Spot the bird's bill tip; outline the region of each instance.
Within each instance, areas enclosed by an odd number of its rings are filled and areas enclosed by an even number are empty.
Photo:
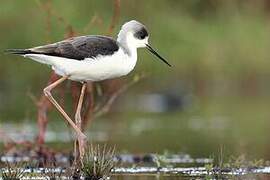
[[[171,64],[160,55],[148,44],[146,44],[146,48],[154,55],[157,57],[166,64],[170,67],[172,67]]]

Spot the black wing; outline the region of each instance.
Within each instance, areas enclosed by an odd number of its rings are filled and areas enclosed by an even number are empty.
[[[61,57],[69,58],[71,59],[82,60],[86,58],[93,58],[98,56],[99,55],[111,55],[116,51],[118,51],[119,47],[117,42],[113,39],[109,37],[103,36],[79,36],[55,43],[28,49],[13,49],[7,50],[10,52],[14,54],[22,54],[20,55],[29,54],[42,54]]]

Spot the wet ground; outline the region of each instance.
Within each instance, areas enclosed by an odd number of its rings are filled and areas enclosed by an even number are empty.
[[[112,171],[111,179],[120,180],[127,180],[140,179],[144,180],[159,179],[254,179],[263,178],[265,179],[270,178],[270,166],[267,166],[262,162],[255,164],[250,163],[245,159],[236,159],[228,163],[220,164],[223,162],[214,163],[215,160],[210,158],[194,158],[187,154],[143,154],[139,155],[129,154],[116,154],[114,160],[116,164]],[[54,163],[61,166],[54,165],[50,167],[37,167],[46,165],[36,156],[31,157],[27,156],[11,155],[8,156],[4,155],[0,156],[2,171],[10,170],[6,166],[6,162],[13,163],[17,163],[16,168],[22,168],[24,173],[24,179],[44,179],[54,177],[61,179],[68,179],[66,174],[70,174],[70,165],[71,167],[70,157],[63,154],[57,154]]]
[[[167,163],[167,167],[163,167],[149,166],[149,163],[132,164],[133,166],[128,167],[122,163],[123,165],[115,167],[112,171],[111,179],[120,180],[131,180],[136,179],[149,180],[156,179],[154,180],[165,179],[262,179],[266,179],[270,178],[270,167],[263,167],[229,168],[210,168],[206,165],[199,164],[191,166],[189,163],[178,163],[177,166],[183,166],[181,167],[172,167],[176,165],[174,162],[173,166]],[[52,177],[51,173],[58,179],[69,179],[64,175],[70,169],[60,167],[58,168],[33,168],[29,167],[23,170],[25,174],[23,179],[47,179]],[[1,169],[5,171],[7,169]]]

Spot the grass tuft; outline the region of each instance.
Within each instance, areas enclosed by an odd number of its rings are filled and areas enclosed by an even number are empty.
[[[4,163],[6,164],[6,168],[1,169],[1,176],[3,180],[19,180],[26,174],[25,172],[24,163],[14,163],[12,164],[8,162]]]
[[[63,174],[63,170],[61,167],[58,172],[57,170],[59,167],[57,166],[55,161],[53,161],[46,163],[44,166],[44,168],[48,169],[47,170],[45,174],[46,174],[48,180],[54,180],[61,179],[61,178]]]
[[[116,163],[114,159],[115,155],[115,148],[109,148],[105,145],[101,148],[98,144],[97,146],[89,145],[86,152],[85,156],[83,160],[83,165],[81,169],[82,172],[86,180],[94,180],[105,179],[110,176],[111,172],[111,170],[115,167]]]

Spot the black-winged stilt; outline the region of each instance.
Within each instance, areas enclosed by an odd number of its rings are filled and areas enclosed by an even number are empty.
[[[82,160],[84,153],[84,149],[86,142],[86,137],[81,130],[80,124],[81,120],[80,114],[87,81],[100,81],[119,77],[129,74],[134,68],[137,61],[137,48],[141,48],[145,47],[153,54],[169,66],[172,66],[154,50],[148,43],[149,35],[144,25],[137,21],[133,20],[124,24],[119,32],[117,40],[112,39],[111,37],[94,35],[83,36],[75,37],[51,44],[27,49],[9,49],[7,51],[13,54],[18,54],[44,64],[50,65],[55,72],[62,77],[58,80],[48,86],[44,90],[45,94],[51,102],[65,118],[75,131],[79,142],[79,151],[80,157]],[[60,105],[56,101],[51,94],[51,90],[67,79],[82,82],[82,87],[80,96],[75,116],[76,125]]]

